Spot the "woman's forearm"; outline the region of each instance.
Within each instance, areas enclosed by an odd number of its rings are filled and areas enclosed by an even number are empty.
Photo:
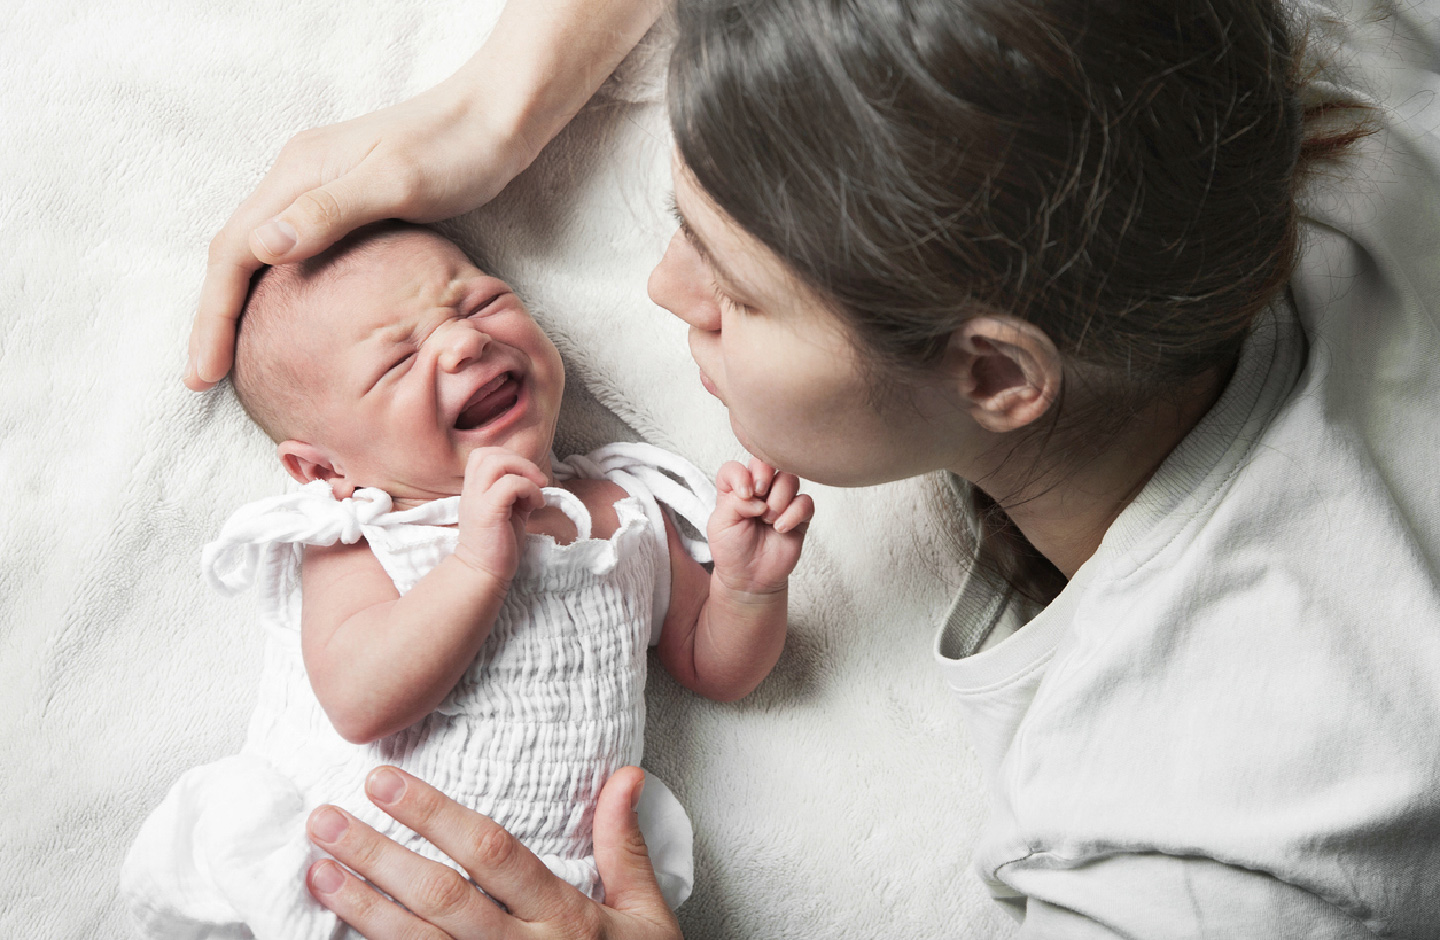
[[[476,107],[485,112],[492,126],[516,148],[516,159],[523,168],[567,124],[656,20],[666,4],[664,0],[510,0],[482,48],[446,82],[459,86]]]

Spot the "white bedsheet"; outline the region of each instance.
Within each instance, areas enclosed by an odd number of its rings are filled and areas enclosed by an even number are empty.
[[[0,936],[33,940],[130,936],[115,900],[116,869],[139,823],[181,770],[236,750],[250,706],[260,647],[249,598],[220,599],[201,582],[197,553],[234,506],[281,490],[285,480],[268,441],[244,419],[227,390],[192,395],[178,382],[208,240],[295,130],[360,114],[428,88],[470,56],[496,16],[501,1],[143,0],[7,0],[0,9],[0,479],[8,489],[0,532]],[[793,581],[791,638],[777,672],[749,699],[730,707],[698,700],[652,669],[647,764],[674,787],[697,827],[697,890],[680,915],[688,938],[1006,938],[1014,929],[967,868],[984,807],[977,765],[930,656],[933,628],[960,578],[927,483],[911,481],[862,492],[809,487],[818,505],[807,552]],[[700,389],[680,324],[645,299],[644,282],[673,228],[662,205],[669,186],[664,111],[654,98],[660,43],[621,68],[626,76],[494,203],[448,228],[519,289],[561,345],[572,375],[560,449],[587,449],[609,439],[644,437],[712,469],[740,453],[721,408]],[[1440,0],[1324,0],[1385,51],[1364,70],[1396,133],[1426,136],[1420,172],[1435,172],[1436,63],[1440,61]],[[1440,246],[1419,234],[1401,244],[1422,303],[1434,301]]]
[[[8,491],[0,530],[0,936],[29,939],[129,937],[114,895],[117,866],[139,823],[182,769],[236,750],[250,706],[260,647],[249,598],[220,599],[200,579],[198,551],[234,506],[280,490],[285,479],[266,439],[244,419],[227,390],[192,395],[178,381],[209,239],[294,131],[369,111],[429,87],[469,57],[498,11],[498,2],[330,0],[5,0],[0,20],[0,477]],[[809,488],[819,505],[807,553],[794,580],[791,638],[779,669],[751,698],[730,707],[698,700],[652,669],[647,762],[686,803],[697,829],[697,890],[681,914],[688,938],[1005,937],[1011,928],[966,867],[984,807],[975,763],[929,654],[933,627],[957,582],[925,483],[911,482],[863,492]],[[644,282],[673,228],[662,205],[669,186],[664,112],[657,100],[621,103],[614,96],[587,111],[548,154],[494,203],[451,228],[516,286],[556,337],[573,373],[561,444],[577,448],[637,435],[682,453],[709,470],[740,453],[721,408],[699,386],[680,324],[646,300]],[[639,62],[621,92],[643,98],[655,64]]]

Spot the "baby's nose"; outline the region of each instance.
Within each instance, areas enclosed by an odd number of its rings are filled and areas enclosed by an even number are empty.
[[[441,345],[438,359],[440,367],[445,371],[454,372],[458,371],[479,358],[489,341],[489,337],[467,320],[449,321],[440,327],[438,339]]]

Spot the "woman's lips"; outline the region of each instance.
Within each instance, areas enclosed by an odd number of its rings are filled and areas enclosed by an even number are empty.
[[[521,384],[512,373],[506,372],[496,377],[476,391],[457,418],[454,428],[464,431],[472,430],[493,422],[513,408],[519,400]]]

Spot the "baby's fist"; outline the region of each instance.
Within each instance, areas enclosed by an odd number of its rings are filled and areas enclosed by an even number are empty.
[[[498,447],[482,447],[469,453],[459,512],[459,540],[455,554],[468,565],[508,583],[515,574],[530,514],[545,504],[541,489],[548,482],[543,472],[531,461],[511,451]]]
[[[808,524],[814,513],[813,499],[799,492],[799,479],[793,474],[776,470],[758,459],[752,459],[748,468],[737,462],[726,462],[717,475],[717,505],[707,528],[716,574],[731,589],[755,593],[771,593],[782,589],[797,563]]]

